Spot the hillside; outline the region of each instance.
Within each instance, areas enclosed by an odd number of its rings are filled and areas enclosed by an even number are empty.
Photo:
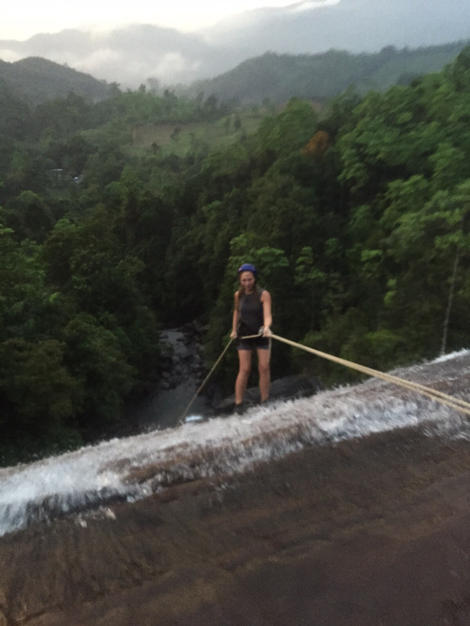
[[[109,86],[102,81],[97,80],[89,75],[42,58],[31,57],[12,63],[0,61],[0,79],[12,96],[26,101],[30,104],[35,105],[48,100],[65,97],[71,92],[93,101],[99,101],[109,96]]]
[[[352,54],[345,51],[331,50],[323,54],[311,55],[293,55],[270,52],[242,63],[232,70],[213,79],[194,83],[188,91],[194,95],[201,91],[208,95],[213,94],[223,100],[244,103],[261,102],[266,99],[276,102],[284,102],[293,97],[322,100],[336,96],[352,85],[361,94],[371,89],[382,90],[396,83],[407,83],[416,76],[438,71],[453,60],[464,47],[464,42],[456,43],[413,50],[397,50],[392,47],[384,48],[381,52],[373,54]]]
[[[238,267],[247,260],[257,265],[261,285],[272,293],[277,334],[379,370],[468,346],[470,245],[467,225],[470,190],[470,130],[470,46],[446,69],[379,93],[373,90],[364,97],[347,93],[317,113],[309,100],[292,99],[283,107],[263,107],[246,115],[232,111],[214,97],[189,100],[167,90],[162,96],[145,89],[119,92],[96,105],[74,96],[30,109],[28,124],[15,114],[14,102],[6,100],[12,122],[5,126],[0,157],[0,221],[3,226],[0,256],[0,426],[0,458],[18,460],[46,449],[79,446],[127,423],[126,408],[142,400],[166,374],[159,330],[199,322],[208,366],[214,363],[226,342]],[[283,346],[272,354],[272,379],[299,372],[314,375],[326,385],[350,380],[350,374],[293,353]],[[213,384],[223,394],[232,392],[236,351],[221,364]]]
[[[137,87],[150,78],[169,83],[181,81],[185,82],[216,75],[233,67],[247,56],[228,50],[222,46],[208,44],[203,37],[197,34],[182,33],[174,29],[160,27],[156,25],[134,24],[108,32],[92,33],[73,29],[69,29],[55,33],[44,33],[38,34],[24,41],[8,40],[0,40],[0,48],[10,61],[31,56],[47,58],[59,63],[65,62],[77,69],[125,86]]]
[[[282,7],[243,12],[200,32],[188,33],[152,24],[132,24],[106,32],[95,33],[71,29],[55,33],[40,33],[24,41],[0,40],[0,49],[5,60],[12,61],[31,56],[43,57],[59,63],[67,63],[72,67],[106,80],[135,88],[150,78],[168,84],[184,83],[189,84],[195,80],[211,78],[234,68],[237,64],[270,51],[280,54],[319,54],[331,49],[344,50],[354,54],[377,52],[386,46],[417,48],[421,46],[434,46],[470,38],[470,3],[466,0],[455,0],[450,3],[443,0],[400,0],[392,3],[387,0],[341,0],[334,5],[331,1],[319,7],[317,2],[301,1]]]

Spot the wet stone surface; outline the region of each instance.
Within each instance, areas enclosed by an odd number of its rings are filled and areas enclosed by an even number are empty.
[[[163,348],[164,370],[160,381],[151,397],[133,414],[132,420],[137,422],[139,429],[163,428],[172,427],[178,424],[186,408],[209,371],[202,357],[201,330],[197,324],[189,324],[180,328],[163,330],[161,334]],[[317,379],[300,375],[294,375],[271,381],[270,400],[305,397],[318,391],[323,387]],[[210,417],[232,413],[234,404],[234,395],[221,400],[221,392],[209,383],[191,406],[191,416]],[[259,405],[259,387],[252,387],[245,392],[244,409]],[[236,371],[234,370],[234,382]]]
[[[179,421],[185,408],[191,399],[206,374],[202,354],[200,342],[200,329],[195,325],[189,324],[183,327],[161,331],[161,339],[163,348],[164,370],[160,381],[151,397],[139,408],[135,410],[132,419],[138,423],[140,428],[166,428],[176,425]],[[200,412],[207,409],[207,401],[203,398],[199,398],[194,405],[195,410]]]
[[[468,420],[435,403],[373,380],[353,388],[343,388],[235,418],[220,420],[112,443],[121,453],[99,467],[98,477],[118,471],[120,482],[142,484],[155,480],[157,487],[141,500],[107,500],[104,505],[34,522],[24,530],[6,533],[0,540],[0,624],[46,626],[171,626],[283,626],[287,625],[342,626],[463,626],[470,623],[470,429]],[[455,359],[412,367],[401,374],[469,400],[470,353]],[[234,472],[224,462],[250,448],[254,458],[244,471]],[[348,432],[348,439],[305,439],[307,423],[318,427],[318,434]],[[82,475],[89,465],[89,456],[79,465],[83,451],[71,459]],[[256,456],[263,447],[282,448],[282,455]],[[282,446],[301,437],[304,445],[289,452]],[[5,481],[20,474],[23,468],[10,468],[3,475]],[[390,420],[402,417],[407,426],[390,425]],[[96,455],[102,462],[106,448],[99,446]],[[157,454],[145,456],[144,443]],[[10,494],[13,503],[18,499],[18,489]]]
[[[135,504],[115,503],[106,516],[58,520],[52,525],[41,525],[0,538],[0,561],[9,565],[0,569],[1,610],[6,624],[28,623],[37,626],[129,626],[137,624],[226,626],[308,624],[319,626],[435,626],[470,623],[470,604],[468,593],[470,582],[470,508],[469,504],[470,444],[425,437],[420,430],[411,428],[327,447],[305,450],[236,477],[221,476],[179,484]]]

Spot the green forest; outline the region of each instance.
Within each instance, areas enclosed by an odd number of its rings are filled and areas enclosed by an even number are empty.
[[[243,261],[257,264],[261,282],[273,295],[274,333],[381,370],[468,346],[470,294],[470,48],[465,48],[444,71],[414,79],[410,84],[361,95],[349,90],[318,111],[308,101],[293,99],[280,109],[230,109],[215,97],[187,99],[168,91],[159,96],[144,89],[122,92],[115,86],[111,97],[95,104],[75,95],[31,107],[4,89],[0,90],[0,458],[2,464],[78,446],[114,431],[123,420],[125,408],[150,392],[161,375],[160,330],[198,320],[205,329],[204,342],[207,364],[211,364],[227,341],[237,266]],[[276,344],[273,353],[273,377],[305,371],[330,384],[352,380],[346,371]],[[234,356],[219,371],[219,384],[230,394],[235,371]]]
[[[211,79],[197,81],[188,87],[178,87],[182,93],[195,95],[200,91],[209,94],[213,94],[225,101],[232,101],[240,103],[261,103],[267,99],[273,102],[285,102],[292,96],[323,102],[341,93],[352,85],[361,95],[372,89],[381,91],[395,84],[409,84],[414,78],[432,72],[440,71],[444,66],[454,60],[468,42],[455,42],[455,43],[411,49],[405,48],[400,50],[392,46],[386,46],[380,52],[355,54],[342,50],[331,49],[326,52],[317,54],[283,54],[268,52],[260,56],[246,60],[233,69]]]

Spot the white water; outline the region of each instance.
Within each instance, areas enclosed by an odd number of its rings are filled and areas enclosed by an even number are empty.
[[[309,398],[283,402],[252,410],[241,417],[237,415],[199,423],[195,420],[176,428],[111,441],[26,465],[0,469],[0,535],[22,529],[34,522],[49,522],[57,516],[96,510],[102,505],[108,517],[114,516],[109,506],[118,498],[133,501],[163,490],[173,482],[234,474],[251,469],[258,463],[281,457],[306,446],[333,444],[342,440],[424,423],[427,434],[470,438],[466,419],[451,409],[419,395],[380,381],[370,380],[363,384],[320,393]],[[465,384],[458,383],[470,377],[470,351],[466,350],[433,362],[398,371],[397,375],[431,385],[444,382],[452,385],[454,395],[468,400]]]

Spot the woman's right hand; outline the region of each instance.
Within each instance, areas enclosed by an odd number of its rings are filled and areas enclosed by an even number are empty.
[[[238,335],[238,333],[236,331],[232,330],[230,336],[231,339],[236,339]]]

